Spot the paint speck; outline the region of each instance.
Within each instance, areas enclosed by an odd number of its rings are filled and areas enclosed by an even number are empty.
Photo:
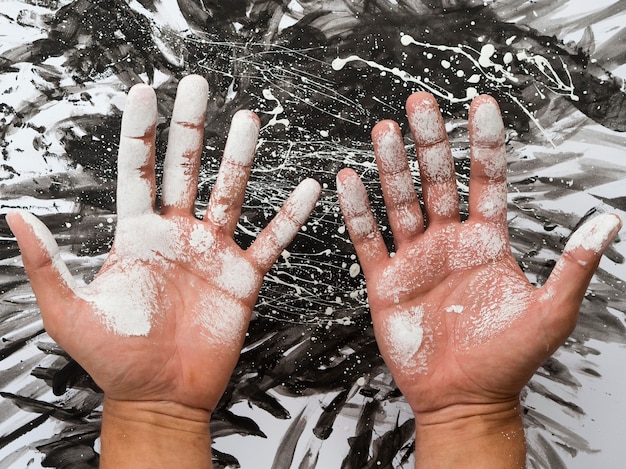
[[[358,276],[361,270],[360,266],[358,263],[354,263],[350,266],[349,273],[350,277],[354,278]]]

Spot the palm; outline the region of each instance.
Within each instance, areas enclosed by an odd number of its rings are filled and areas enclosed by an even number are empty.
[[[117,237],[111,254],[97,277],[90,285],[77,289],[69,309],[71,313],[63,315],[58,325],[53,318],[46,324],[52,335],[60,335],[61,330],[73,330],[68,336],[80,338],[64,344],[68,352],[88,370],[94,370],[91,375],[105,393],[113,398],[121,396],[135,400],[172,400],[196,407],[210,403],[215,404],[237,359],[262,277],[238,246],[229,238],[221,237],[202,223],[190,217],[175,217],[132,224]],[[147,244],[150,238],[158,240],[159,250],[155,256]],[[201,243],[190,241],[188,234],[202,232]],[[132,234],[134,239],[142,243],[142,249],[125,238],[125,233]],[[145,256],[137,256],[137,251],[143,251]]]
[[[14,214],[8,218],[22,248],[24,263],[41,308],[46,331],[87,370],[109,398],[119,400],[170,401],[212,411],[222,393],[238,358],[252,310],[264,275],[305,222],[319,195],[319,184],[309,179],[299,185],[276,216],[246,251],[242,250],[233,239],[249,174],[259,128],[258,118],[251,113],[242,111],[234,117],[219,173],[203,221],[193,216],[206,101],[197,98],[208,91],[205,80],[192,76],[181,81],[173,115],[165,166],[161,212],[155,214],[154,135],[156,120],[156,104],[153,91],[147,87],[132,88],[124,115],[118,165],[118,222],[112,250],[94,281],[86,286],[78,285],[60,259],[58,248],[48,230],[30,214]]]
[[[342,211],[365,274],[374,329],[380,350],[398,385],[416,413],[425,413],[456,405],[513,401],[537,368],[563,341],[574,327],[580,302],[599,258],[600,249],[581,249],[576,241],[559,261],[546,285],[539,290],[530,284],[518,266],[509,248],[506,218],[506,163],[504,147],[504,131],[496,103],[483,96],[472,104],[469,123],[471,160],[468,221],[460,223],[454,169],[443,122],[434,98],[419,92],[406,103],[417,151],[427,224],[424,228],[422,211],[414,189],[400,131],[396,124],[387,122],[378,123],[372,134],[386,207],[396,246],[395,256],[390,256],[369,208],[365,190],[358,176],[352,170],[343,170],[338,177],[338,189]],[[606,244],[619,227],[617,217],[608,216],[581,237],[598,232]]]

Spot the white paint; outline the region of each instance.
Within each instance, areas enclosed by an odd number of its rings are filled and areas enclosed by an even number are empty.
[[[465,46],[452,46],[440,45],[417,41],[411,36],[407,34],[401,34],[401,42],[404,46],[415,45],[422,48],[449,52],[460,55],[468,59],[478,73],[473,74],[467,83],[476,83],[481,79],[503,87],[509,82],[516,83],[520,80],[510,71],[509,58],[505,57],[504,64],[495,63],[491,58],[496,51],[493,44],[485,44],[477,58],[475,49]],[[442,86],[428,79],[415,76],[397,67],[390,68],[373,61],[365,59],[355,54],[347,57],[334,59],[331,65],[334,70],[340,70],[351,62],[361,62],[373,68],[389,73],[407,83],[413,83],[436,96],[451,103],[465,103],[470,101],[478,94],[476,88],[468,87],[464,96],[456,96]],[[518,54],[517,59],[531,65],[550,82],[550,89],[555,93],[564,95],[573,100],[578,100],[570,73],[564,65],[565,76],[559,76],[545,57],[524,52]],[[529,118],[546,137],[552,143],[547,133],[531,110],[517,98],[503,90]]]
[[[226,204],[215,203],[211,204],[210,217],[211,221],[218,225],[218,226],[222,226],[226,224],[229,218],[228,215],[229,215],[230,205]]]
[[[411,112],[408,117],[411,128],[419,135],[420,139],[419,145],[429,145],[439,142],[446,136],[445,127],[440,116],[439,107],[437,103],[431,100],[420,102]],[[435,147],[438,148],[440,144]]]
[[[151,272],[142,264],[131,259],[119,261],[112,269],[100,274],[89,286],[79,288],[76,292],[79,297],[90,303],[108,329],[121,336],[147,336],[152,328],[152,316],[158,309],[158,280],[152,277]]]
[[[483,187],[481,192],[479,194],[477,209],[486,220],[495,221],[502,219],[507,209],[507,190],[505,184],[491,184]]]
[[[228,250],[220,254],[215,253],[218,257],[219,266],[216,270],[215,275],[216,284],[225,291],[238,298],[246,298],[253,294],[260,284],[258,277],[251,265],[246,260],[232,252]]]
[[[37,239],[42,250],[46,252],[51,261],[51,266],[60,276],[71,289],[75,289],[75,281],[64,262],[62,261],[57,243],[48,228],[36,217],[27,211],[21,210],[13,210],[8,214],[9,218],[16,217],[21,218],[24,223],[29,226],[33,234]]]
[[[464,306],[462,305],[451,305],[447,307],[446,306],[445,311],[449,313],[454,313],[459,314],[463,312],[464,308]]]
[[[207,341],[220,346],[239,350],[240,343],[247,327],[249,314],[246,308],[238,301],[229,294],[219,291],[212,290],[210,294],[200,298],[199,302],[195,305],[192,313],[195,323],[201,327],[201,334]]]
[[[485,264],[494,262],[500,259],[507,253],[508,245],[508,233],[504,232],[501,228],[488,224],[475,223],[471,232],[468,230],[463,230],[464,236],[458,238],[458,245],[449,254],[448,262],[450,270],[456,270],[469,268]]]
[[[479,105],[475,110],[472,121],[473,139],[480,142],[504,142],[504,127],[499,108],[495,101],[490,100],[486,100]]]
[[[451,217],[455,214],[458,207],[458,195],[455,191],[438,191],[434,197],[429,191],[428,199],[426,204],[428,209],[435,215],[442,217]]]
[[[163,218],[155,214],[147,214],[119,221],[113,247],[116,254],[122,258],[133,258],[143,262],[153,262],[161,258],[172,259],[176,258],[181,250],[181,234],[177,222]]]
[[[423,179],[436,184],[450,180],[454,174],[454,168],[452,159],[447,142],[442,142],[434,146],[421,149],[420,154],[420,173]],[[438,134],[441,135],[442,127]],[[431,127],[435,127],[434,121]],[[436,123],[439,127],[439,122]]]
[[[456,333],[458,341],[462,348],[467,350],[479,345],[485,344],[500,334],[510,326],[512,322],[522,318],[533,298],[533,289],[523,282],[507,282],[503,284],[498,276],[495,276],[493,270],[480,271],[471,282],[469,290],[473,292],[468,299],[469,309],[473,315],[464,315],[460,318],[466,325],[459,327]]]
[[[154,149],[154,141],[144,140],[157,120],[156,101],[153,89],[146,85],[140,84],[134,86],[129,93],[127,103],[122,118],[120,143],[118,159],[117,207],[118,215],[122,218],[152,212],[154,200],[153,182],[146,179],[143,173],[145,168],[150,165]]]
[[[424,365],[422,357],[418,357],[418,352],[422,344],[424,333],[422,326],[422,321],[424,312],[420,305],[406,310],[398,310],[390,314],[385,321],[385,339],[389,346],[389,354],[395,365],[408,371],[418,371],[414,369],[419,365]]]
[[[387,128],[383,131],[376,132],[376,150],[383,172],[388,173],[397,173],[409,167],[404,151],[404,143],[398,134],[397,129],[393,123],[387,123]]]
[[[197,186],[194,176],[194,172],[200,161],[189,161],[202,149],[203,127],[207,105],[208,85],[204,78],[191,74],[180,81],[173,110],[163,171],[163,202],[182,208],[192,206],[197,190]]]
[[[215,240],[213,235],[204,225],[196,224],[191,231],[189,238],[189,243],[192,248],[196,251],[201,252],[208,252],[215,247]]]
[[[262,129],[280,124],[286,127],[289,127],[290,123],[289,119],[286,118],[278,119],[278,116],[284,112],[284,109],[282,105],[279,100],[275,97],[270,89],[264,89],[262,93],[264,98],[269,101],[275,101],[276,105],[272,111],[261,111],[265,114],[268,114],[272,116],[270,120]]]
[[[361,190],[358,176],[355,175],[350,177],[342,179],[337,178],[337,186],[340,197],[342,210],[349,226],[355,235],[360,236],[366,236],[374,232],[378,229],[371,213],[367,210],[368,204],[367,194]]]
[[[254,242],[254,255],[259,265],[268,266],[273,263],[281,252],[288,264],[289,253],[285,249],[306,222],[310,214],[315,207],[321,191],[321,187],[317,181],[311,178],[307,178],[300,183],[290,196],[277,216],[264,231],[264,236]]]
[[[151,182],[144,178],[142,171],[136,168],[126,167],[122,167],[118,164],[118,175],[116,195],[117,197],[117,210],[119,218],[125,218],[129,216],[143,215],[150,214],[153,210],[153,195]]]
[[[424,221],[421,213],[411,209],[410,205],[405,204],[395,207],[396,221],[399,229],[404,232],[416,233],[423,225]],[[389,253],[392,258],[394,253]]]
[[[360,266],[358,263],[354,263],[350,266],[349,273],[350,277],[354,278],[358,276],[361,270]]]
[[[250,166],[255,152],[260,125],[258,118],[250,111],[240,110],[233,117],[224,151],[223,160],[244,166]]]
[[[415,267],[416,259],[422,262],[424,261],[419,256],[429,257],[421,251],[416,253],[410,252],[405,256],[401,258],[394,259],[394,263],[385,267],[380,276],[376,291],[380,298],[399,304],[401,296],[416,290],[421,285],[422,277],[416,274],[413,278],[409,278],[401,273],[415,272]]]
[[[611,234],[617,229],[620,224],[620,220],[617,216],[610,214],[602,214],[587,222],[572,235],[564,248],[564,252],[570,252],[580,247],[586,250],[591,250],[597,254],[604,248],[608,241]]]

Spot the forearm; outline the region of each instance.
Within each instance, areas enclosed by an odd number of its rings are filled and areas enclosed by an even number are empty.
[[[415,469],[446,469],[450,468],[461,469],[465,468],[480,469],[525,469],[526,446],[519,402],[513,401],[504,403],[446,409],[439,415],[416,416],[416,432]]]
[[[211,441],[209,426],[210,413],[202,410],[189,408],[180,404],[160,402],[133,402],[112,400],[105,397],[102,424],[100,469],[190,467],[188,468],[212,468]]]

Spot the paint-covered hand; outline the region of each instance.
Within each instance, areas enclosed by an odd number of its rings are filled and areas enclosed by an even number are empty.
[[[425,213],[421,209],[410,171],[401,131],[394,122],[380,122],[371,132],[388,216],[395,243],[395,255],[390,257],[369,206],[367,195],[359,177],[351,169],[344,169],[337,175],[340,206],[366,278],[369,303],[376,336],[381,352],[398,385],[413,409],[418,427],[508,409],[515,413],[520,391],[543,361],[562,344],[574,327],[582,298],[604,250],[620,228],[621,221],[614,215],[602,215],[590,221],[572,236],[546,284],[541,289],[531,285],[513,257],[508,240],[505,134],[497,102],[486,96],[475,97],[469,113],[470,152],[469,218],[461,223],[454,165],[442,117],[435,99],[427,93],[416,93],[407,100],[407,112],[416,147]]]
[[[264,275],[306,221],[318,198],[320,189],[318,183],[309,179],[299,185],[275,217],[246,251],[232,239],[240,214],[259,130],[259,118],[251,112],[240,111],[233,118],[220,169],[203,220],[196,219],[194,212],[208,90],[206,80],[197,76],[188,76],[180,82],[169,132],[169,142],[165,159],[160,213],[155,212],[155,136],[157,113],[155,93],[148,85],[137,85],[130,90],[122,121],[118,163],[117,207],[118,219],[113,247],[96,278],[88,285],[79,285],[63,263],[55,240],[43,224],[27,212],[13,212],[7,218],[21,248],[24,264],[40,306],[46,331],[89,372],[109,400],[132,401],[169,401],[210,412],[220,398],[238,358],[250,318]]]

